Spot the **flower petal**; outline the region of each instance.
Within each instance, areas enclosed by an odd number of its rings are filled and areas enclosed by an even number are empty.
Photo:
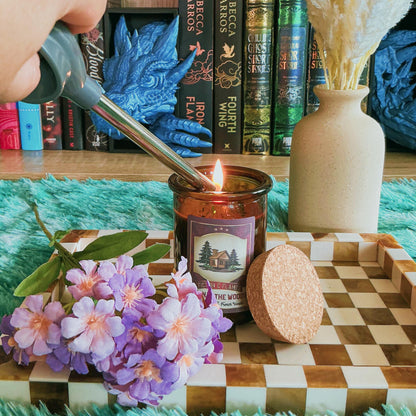
[[[70,338],[79,334],[85,330],[86,328],[86,323],[84,322],[80,319],[72,317],[67,317],[62,320],[61,325],[62,336],[69,339]]]
[[[97,265],[95,261],[91,260],[82,260],[79,262],[83,270],[85,271],[86,275],[93,275],[96,271]]]
[[[97,303],[95,310],[97,314],[108,315],[114,314],[114,301],[113,299],[109,300],[100,299]]]
[[[122,255],[118,257],[116,263],[116,268],[119,273],[124,273],[126,269],[131,269],[133,265],[133,258],[129,256],[125,255]]]
[[[43,308],[43,296],[41,295],[29,295],[25,300],[25,305],[33,312],[41,312]]]
[[[186,296],[185,300],[182,305],[182,314],[191,319],[195,318],[199,316],[201,312],[201,308],[200,303],[198,298],[195,294],[191,293],[190,293]]]
[[[54,322],[59,322],[59,320],[65,316],[65,312],[63,308],[61,303],[57,301],[49,303],[45,306],[44,312],[45,316],[50,320]]]
[[[117,382],[122,385],[124,385],[132,381],[136,378],[136,376],[133,369],[128,368],[125,368],[118,370],[116,375],[117,379]]]
[[[117,316],[112,316],[114,317],[108,317],[106,321],[108,325],[109,329],[109,331],[112,337],[116,337],[124,333],[125,329],[125,327],[122,323],[121,318]]]
[[[102,261],[98,269],[98,273],[102,279],[106,280],[107,281],[113,277],[116,272],[116,269],[114,265],[109,261]]]
[[[33,314],[26,309],[22,308],[16,308],[13,313],[10,322],[13,327],[18,328],[26,327],[29,325],[32,315]]]
[[[78,302],[74,304],[73,308],[73,312],[77,317],[81,318],[92,313],[94,309],[94,303],[92,299],[88,297],[82,297]]]
[[[49,325],[48,331],[48,335],[47,342],[51,344],[59,344],[61,337],[61,330],[59,326],[53,323]]]
[[[67,271],[65,278],[69,281],[74,284],[78,284],[82,282],[85,277],[85,273],[80,269],[71,269]]]
[[[33,354],[37,356],[41,356],[49,353],[53,350],[46,344],[46,342],[43,338],[39,337],[37,339],[36,337],[33,347]]]
[[[35,331],[31,328],[23,328],[19,330],[15,334],[14,338],[15,340],[18,344],[20,348],[26,348],[32,345],[35,339]]]
[[[68,345],[70,349],[76,352],[86,353],[90,353],[90,348],[93,337],[93,333],[89,332],[90,331],[86,331],[76,338]]]
[[[114,351],[115,345],[114,339],[107,333],[103,333],[102,335],[98,336],[94,336],[91,343],[90,349],[92,353],[96,354],[98,359],[103,359],[107,357]]]

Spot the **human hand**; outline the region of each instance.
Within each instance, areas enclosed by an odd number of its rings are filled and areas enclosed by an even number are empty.
[[[18,101],[29,95],[38,85],[40,78],[39,58],[38,51],[46,39],[56,22],[60,20],[66,24],[73,34],[87,32],[95,27],[105,11],[107,0],[68,0],[64,2],[53,0],[2,0],[0,4],[0,103]]]

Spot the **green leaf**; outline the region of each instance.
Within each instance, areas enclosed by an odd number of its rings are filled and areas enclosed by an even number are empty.
[[[137,253],[132,256],[134,265],[145,264],[155,261],[159,259],[169,252],[170,248],[170,244],[156,243],[149,247],[144,250]]]
[[[55,232],[53,237],[54,241],[59,241],[71,231],[70,229],[68,230],[58,230]]]
[[[148,234],[142,231],[126,231],[100,237],[91,243],[82,251],[73,253],[73,256],[78,260],[83,260],[87,259],[94,260],[104,260],[113,258],[121,255],[138,246],[143,241],[144,241]]]
[[[41,293],[47,290],[54,281],[58,279],[60,273],[62,260],[61,261],[61,257],[57,256],[50,261],[43,264],[39,267],[30,275],[23,280],[14,291],[14,295],[21,297]]]

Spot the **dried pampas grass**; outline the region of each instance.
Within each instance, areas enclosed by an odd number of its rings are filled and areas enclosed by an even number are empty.
[[[370,55],[374,53],[383,37],[407,12],[412,0],[306,0],[309,20],[315,31],[317,41],[325,71],[326,83],[329,89],[357,89],[360,76]]]

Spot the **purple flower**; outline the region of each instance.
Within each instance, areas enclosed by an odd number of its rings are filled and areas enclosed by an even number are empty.
[[[200,317],[201,307],[198,297],[190,292],[182,302],[174,298],[165,298],[161,305],[159,305],[158,309],[150,314],[147,319],[149,325],[156,329],[163,330],[166,334],[158,343],[157,351],[162,355],[171,360],[175,358],[178,353],[185,354],[196,352],[207,340],[210,333],[211,323],[208,319]]]
[[[92,353],[99,359],[103,359],[108,356],[113,352],[115,345],[113,337],[121,335],[125,328],[121,322],[121,318],[114,315],[114,301],[101,299],[98,301],[96,306],[91,298],[87,297],[83,297],[80,301],[74,304],[73,309],[74,317],[70,317],[64,318],[61,325],[62,329],[62,335],[66,338],[76,337],[68,345],[73,352]]]
[[[232,321],[227,318],[223,317],[223,312],[218,304],[209,282],[207,280],[207,292],[204,301],[204,308],[202,311],[201,316],[205,317],[211,321],[213,330],[212,337],[214,337],[220,333],[228,331],[232,326]]]
[[[61,341],[59,345],[53,347],[53,351],[47,355],[46,360],[51,369],[57,372],[62,370],[65,367],[75,371],[80,374],[87,374],[89,371],[87,363],[91,363],[91,354],[86,354],[78,352],[72,351],[68,346],[68,340],[61,337]]]
[[[117,350],[124,351],[124,355],[127,357],[131,354],[138,353],[143,354],[147,349],[156,348],[157,342],[156,336],[165,335],[159,331],[154,332],[152,327],[142,322],[140,313],[128,312],[123,314],[122,322],[126,329],[123,334],[115,338],[116,346]]]
[[[9,316],[4,316],[0,324],[1,341],[3,349],[7,355],[13,352],[13,359],[19,364],[27,366],[29,364],[31,352],[32,351],[28,352],[28,349],[21,349],[18,345],[14,338],[16,330],[10,323],[11,315],[7,315]]]
[[[138,267],[133,269],[127,269],[124,274],[126,275],[116,274],[109,280],[109,285],[113,291],[116,309],[120,311],[124,309],[136,309],[146,314],[147,313],[155,308],[156,304],[154,300],[146,298],[155,295],[155,289],[144,267]]]
[[[133,354],[129,357],[125,367],[117,372],[117,382],[121,385],[132,383],[129,388],[129,393],[132,398],[145,403],[150,403],[158,401],[160,395],[169,394],[172,390],[172,386],[179,376],[179,371],[176,365],[167,361],[153,349],[149,349],[143,355],[137,354]]]
[[[108,282],[115,274],[119,274],[124,275],[127,269],[132,269],[133,265],[133,258],[129,256],[125,255],[120,255],[117,259],[115,264],[109,261],[104,261],[100,263],[99,274]]]
[[[176,298],[180,300],[184,299],[188,293],[193,293],[200,298],[202,294],[198,290],[196,285],[192,281],[192,277],[190,273],[186,273],[187,267],[187,259],[182,256],[180,261],[178,265],[178,270],[176,273],[172,273],[172,278],[174,283],[167,283],[167,292],[170,297]]]
[[[66,279],[74,284],[70,286],[69,285],[68,290],[76,300],[78,300],[85,296],[93,296],[93,288],[101,279],[100,275],[97,272],[97,265],[94,261],[90,260],[82,260],[79,262],[82,268],[83,269],[72,269],[68,271],[66,275]]]
[[[179,369],[179,376],[178,380],[174,383],[173,388],[176,389],[184,385],[187,381],[192,375],[196,374],[204,363],[205,357],[212,353],[214,348],[213,344],[209,342],[202,347],[196,352],[178,356],[175,362]]]
[[[50,353],[52,350],[47,344],[58,344],[61,336],[61,331],[58,324],[65,315],[62,305],[58,302],[52,302],[46,305],[43,312],[43,299],[42,295],[31,295],[26,298],[25,303],[28,309],[22,308],[16,308],[13,313],[10,322],[14,327],[18,329],[14,336],[15,341],[17,342],[20,348],[24,349],[32,347],[33,354],[38,356]]]

